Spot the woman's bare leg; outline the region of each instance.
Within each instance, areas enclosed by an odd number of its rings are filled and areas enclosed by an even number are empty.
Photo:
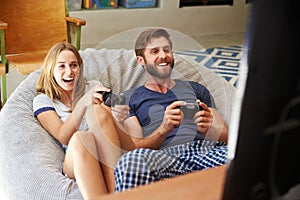
[[[87,113],[86,117],[89,127],[89,131],[93,133],[96,140],[96,144],[98,152],[99,160],[101,164],[102,171],[106,182],[107,187],[109,192],[114,192],[115,188],[114,167],[121,155],[121,150],[119,137],[117,132],[115,126],[114,120],[108,107],[106,107],[103,105],[95,105],[88,108],[86,113]]]
[[[79,188],[84,199],[93,199],[102,195],[108,193],[106,185],[97,155],[97,151],[94,137],[92,133],[86,132],[76,132],[72,137],[69,143],[65,158],[63,169],[65,174],[69,177],[76,180]],[[88,149],[86,148],[88,145]]]

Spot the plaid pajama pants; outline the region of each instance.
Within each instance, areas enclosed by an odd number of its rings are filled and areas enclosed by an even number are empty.
[[[137,186],[146,184],[160,180],[195,171],[209,168],[221,165],[225,163],[227,154],[227,146],[222,142],[202,140],[198,140],[183,144],[169,147],[159,150],[146,149],[142,148],[136,149],[127,153],[122,156],[115,167],[114,174],[115,172],[116,186],[115,192],[118,192],[126,190]]]

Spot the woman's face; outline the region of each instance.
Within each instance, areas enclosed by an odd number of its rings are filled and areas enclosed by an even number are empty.
[[[75,86],[75,83],[80,70],[80,65],[79,67],[78,61],[75,55],[72,51],[68,50],[63,50],[59,55],[56,62],[54,69],[54,78],[59,86],[64,90],[70,92],[72,92]]]

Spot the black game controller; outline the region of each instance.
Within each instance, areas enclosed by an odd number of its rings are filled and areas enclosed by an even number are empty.
[[[193,103],[188,103],[184,106],[180,106],[181,110],[182,111],[184,115],[184,119],[193,119],[195,114],[200,110],[201,110],[201,108],[197,102]]]
[[[119,94],[112,93],[112,91],[109,92],[105,91],[99,91],[97,92],[103,95],[103,100],[105,105],[109,106],[109,107],[117,105],[124,105],[126,100],[124,95],[123,94],[117,95]]]

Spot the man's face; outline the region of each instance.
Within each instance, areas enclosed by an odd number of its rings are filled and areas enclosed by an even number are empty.
[[[174,60],[171,47],[168,41],[165,37],[161,37],[157,38],[153,38],[150,43],[149,43],[145,49],[144,56],[145,58],[140,57],[138,60],[141,64],[145,66],[145,70],[151,75],[158,78],[162,78],[162,79],[170,77],[174,64]]]

